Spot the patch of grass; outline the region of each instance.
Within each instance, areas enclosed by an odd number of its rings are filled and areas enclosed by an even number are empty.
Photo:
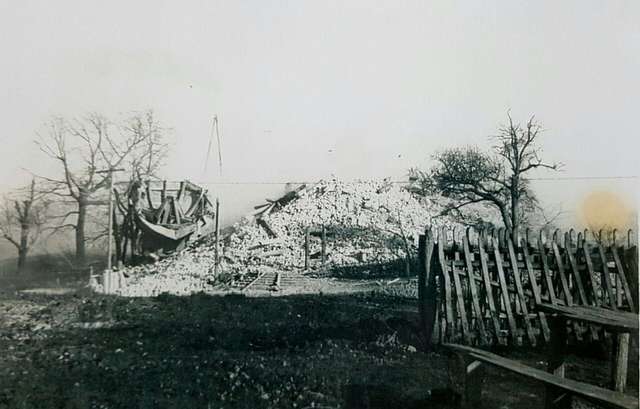
[[[431,384],[443,385],[445,372],[441,360],[438,369],[423,354],[408,351],[408,344],[416,342],[413,333],[399,334],[399,322],[391,311],[381,310],[373,315],[371,309],[357,309],[347,296],[326,297],[310,296],[273,297],[211,296],[199,295],[183,298],[164,295],[154,299],[132,299],[101,297],[89,300],[71,296],[60,296],[61,304],[74,304],[75,320],[102,320],[108,317],[122,324],[107,328],[90,330],[67,326],[57,327],[41,339],[25,342],[0,341],[3,356],[0,373],[0,407],[57,407],[86,408],[175,407],[204,408],[341,407],[349,384],[391,385],[400,379],[416,393],[407,394],[404,388],[397,389],[399,402],[423,399]],[[29,299],[42,303],[51,298],[42,296]],[[426,366],[433,367],[428,373],[423,370]],[[381,340],[395,340],[381,344]]]
[[[446,387],[446,357],[438,353],[424,353],[421,348],[416,317],[406,311],[415,310],[415,303],[386,294],[366,293],[325,296],[311,295],[248,297],[243,295],[179,297],[164,295],[154,298],[124,298],[96,295],[86,297],[79,295],[48,296],[0,293],[0,357],[0,408],[300,408],[452,408],[450,401],[437,402],[427,392]],[[490,367],[484,391],[485,407],[540,408],[545,387]],[[569,357],[568,373],[578,379],[602,381],[608,373],[603,360]],[[544,354],[539,351],[523,350],[500,353],[535,366],[543,367]],[[631,365],[630,386],[637,395],[637,364]],[[23,310],[21,321],[10,319]],[[36,330],[47,323],[49,330]]]

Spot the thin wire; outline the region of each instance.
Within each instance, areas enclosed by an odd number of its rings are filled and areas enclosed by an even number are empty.
[[[220,134],[218,128],[218,119],[216,115],[215,125],[216,127],[217,146],[218,150],[219,168],[219,175],[221,178],[222,174],[222,160],[221,145],[221,141]]]
[[[320,180],[330,180],[326,179],[320,178],[314,182],[306,181],[229,181],[225,182],[213,181],[203,181],[200,183],[211,185],[273,185],[296,184],[312,184],[316,183]],[[577,180],[628,180],[639,179],[639,176],[579,176],[575,177],[552,177],[528,178],[528,180],[537,181],[554,181]],[[340,180],[340,182],[356,184],[362,184],[371,183],[371,180]],[[387,181],[387,183],[396,184],[405,184],[411,182],[408,180],[395,180],[393,181]],[[10,187],[11,185],[2,183],[0,186]],[[116,184],[126,184],[126,181],[121,181]]]
[[[210,137],[205,161],[203,173],[203,176],[206,175],[209,160],[213,139],[213,134],[217,124],[217,115],[214,115],[214,118],[212,124]]]
[[[528,180],[603,180],[626,179],[638,179],[640,176],[578,176],[576,177],[546,177],[532,178],[528,178]]]
[[[577,180],[627,180],[638,179],[640,176],[578,176],[576,177],[551,177],[531,178],[527,178],[527,180],[538,181],[554,181]],[[229,181],[225,182],[209,181],[204,181],[203,184],[214,185],[272,185],[295,184],[312,184],[318,182],[300,181]],[[340,182],[356,184],[365,184],[372,182],[369,180],[354,180],[350,181],[344,180],[340,180]],[[404,184],[412,182],[408,180],[393,180],[386,183],[397,184]]]

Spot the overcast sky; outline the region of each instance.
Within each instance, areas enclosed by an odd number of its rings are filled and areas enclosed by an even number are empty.
[[[583,177],[638,176],[638,124],[640,88],[640,1],[538,1],[534,2],[366,1],[109,1],[1,2],[0,17],[2,60],[0,67],[2,129],[1,133],[0,191],[28,181],[23,168],[45,173],[48,168],[32,141],[35,133],[51,115],[75,116],[92,110],[110,115],[152,108],[165,125],[171,127],[172,149],[165,175],[171,179],[188,178],[202,182],[272,182],[337,177],[345,179],[383,177],[404,178],[410,165],[426,166],[433,151],[451,145],[472,143],[488,146],[487,139],[505,119],[508,108],[519,121],[534,113],[547,130],[543,140],[546,158],[566,164],[563,174],[540,173],[537,177]],[[604,180],[540,181],[534,184],[546,203],[562,203],[573,224],[588,192],[611,190],[633,207],[637,179],[608,179]],[[222,192],[225,213],[230,219],[282,187],[227,186]],[[215,161],[202,174],[213,114],[221,117],[223,137],[223,175],[217,175]]]

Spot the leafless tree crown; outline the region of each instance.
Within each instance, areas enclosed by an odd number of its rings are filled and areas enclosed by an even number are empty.
[[[412,170],[414,177],[422,187],[455,199],[454,203],[447,207],[446,212],[456,212],[466,206],[476,203],[487,203],[497,209],[506,228],[515,234],[526,219],[526,215],[539,206],[526,174],[534,169],[541,168],[556,170],[562,165],[555,163],[548,163],[541,159],[541,149],[538,144],[543,127],[532,116],[524,126],[514,123],[509,113],[507,125],[500,127],[497,135],[490,137],[495,143],[492,153],[483,151],[476,147],[471,146],[447,149],[434,155],[435,164],[429,172],[423,172]]]

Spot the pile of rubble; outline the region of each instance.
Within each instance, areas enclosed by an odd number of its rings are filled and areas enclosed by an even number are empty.
[[[214,272],[215,244],[212,240],[189,248],[179,254],[150,265],[128,268],[124,273],[128,277],[126,286],[120,290],[123,295],[156,295],[163,292],[175,294],[188,294],[201,291],[212,292],[220,282],[238,285],[255,276],[263,269],[277,269],[281,271],[303,270],[305,261],[305,235],[307,230],[312,231],[309,247],[312,258],[318,260],[321,250],[320,231],[325,230],[325,262],[321,268],[362,263],[384,263],[406,257],[407,251],[414,255],[418,235],[425,231],[426,226],[451,226],[455,224],[449,217],[440,217],[443,197],[419,197],[407,191],[404,186],[385,181],[343,182],[334,180],[320,182],[311,186],[303,186],[289,192],[281,198],[256,207],[256,212],[235,224],[221,243],[220,251],[221,259],[217,277]]]

